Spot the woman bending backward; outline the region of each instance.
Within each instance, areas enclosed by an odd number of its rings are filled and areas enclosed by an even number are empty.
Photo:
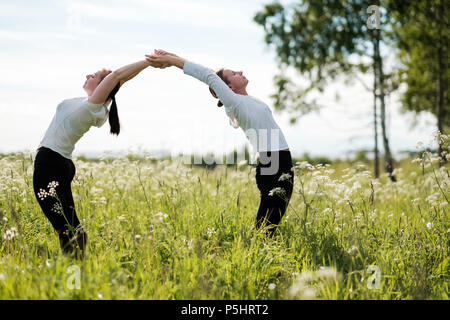
[[[87,241],[87,236],[77,216],[71,189],[71,183],[75,175],[76,169],[71,158],[76,143],[92,126],[101,127],[109,119],[111,134],[118,135],[120,131],[120,127],[115,96],[121,85],[134,77],[142,70],[150,65],[148,61],[144,60],[125,66],[114,71],[103,69],[91,74],[87,75],[83,87],[88,97],[81,97],[64,100],[57,106],[55,114],[38,148],[34,162],[33,185],[36,198],[43,212],[57,233],[62,251],[67,254],[75,252],[77,256],[83,256]]]
[[[221,69],[217,72],[162,50],[155,50],[154,54],[146,56],[147,60],[153,64],[163,64],[163,66],[154,65],[161,68],[169,66],[175,66],[183,70],[185,74],[189,75],[207,84],[212,95],[219,99],[218,106],[225,106],[225,111],[229,118],[230,124],[235,128],[241,128],[249,140],[254,152],[259,154],[258,163],[256,169],[256,183],[260,193],[260,203],[256,217],[256,228],[265,227],[269,234],[273,235],[285,212],[292,194],[293,186],[292,160],[289,148],[283,133],[274,119],[271,111],[267,105],[258,99],[247,94],[246,88],[249,80],[244,76],[242,71],[235,71],[227,69]]]

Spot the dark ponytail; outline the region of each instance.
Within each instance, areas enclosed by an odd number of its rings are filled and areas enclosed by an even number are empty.
[[[217,71],[216,70],[216,75],[220,77],[222,80],[223,81],[228,85],[229,83],[223,74],[224,69],[222,68]],[[218,98],[214,91],[210,86],[209,89],[209,90],[211,94],[212,94],[214,98],[218,99]],[[217,104],[218,107],[222,107],[223,105],[223,103],[219,100]]]
[[[111,106],[109,111],[109,115],[110,133],[117,136],[120,132],[120,124],[118,114],[117,106],[115,98],[115,95],[118,91],[120,87],[120,82],[118,82],[116,86],[114,88],[110,93],[107,100],[112,99],[112,101]]]
[[[218,98],[215,93],[212,89],[213,88],[209,88],[210,93],[214,96],[213,97],[217,99]],[[223,105],[223,103],[219,100],[217,104],[218,107],[222,107]]]

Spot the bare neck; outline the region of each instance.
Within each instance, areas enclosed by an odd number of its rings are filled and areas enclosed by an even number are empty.
[[[242,89],[241,89],[234,91],[236,94],[247,95],[249,94],[247,93],[245,88],[244,88]]]

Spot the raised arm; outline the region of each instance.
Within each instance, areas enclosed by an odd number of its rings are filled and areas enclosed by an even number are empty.
[[[201,65],[193,63],[175,55],[162,51],[156,50],[154,55],[146,55],[146,59],[152,64],[158,64],[166,66],[175,66],[183,70],[185,74],[187,74],[207,84],[211,88],[212,88],[219,99],[225,106],[231,107],[236,106],[239,100],[239,95],[232,91],[230,87],[218,76],[216,75],[214,71]]]
[[[132,79],[141,72],[139,71],[138,71],[134,73],[126,78],[127,79],[120,80],[120,86],[121,86],[126,82]]]
[[[125,66],[118,69],[112,72],[104,78],[96,88],[88,100],[90,102],[96,104],[104,103],[107,99],[110,93],[119,81],[122,84],[127,81],[131,79],[135,76],[141,71],[151,65],[147,60],[143,60]]]

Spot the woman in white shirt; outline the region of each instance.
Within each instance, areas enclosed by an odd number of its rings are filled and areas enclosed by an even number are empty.
[[[136,76],[141,71],[150,65],[148,61],[144,60],[124,66],[114,71],[103,69],[87,76],[83,88],[88,96],[64,100],[57,106],[55,115],[43,138],[37,151],[34,164],[33,183],[34,190],[38,203],[58,234],[62,251],[67,254],[74,252],[79,256],[83,256],[87,240],[87,237],[76,214],[71,188],[71,182],[75,174],[75,167],[71,159],[76,142],[93,126],[100,127],[109,119],[111,133],[117,136],[120,132],[120,126],[115,99],[115,95],[122,84]],[[111,108],[107,108],[111,102]]]
[[[275,121],[271,111],[267,105],[258,99],[247,94],[246,88],[248,81],[241,71],[235,71],[227,69],[222,69],[217,72],[186,60],[171,53],[161,50],[155,50],[154,54],[146,55],[146,59],[157,67],[164,68],[168,66],[175,66],[183,70],[185,74],[189,75],[207,84],[212,95],[219,100],[218,107],[224,105],[231,125],[235,128],[241,127],[249,140],[253,150],[259,154],[259,159],[256,169],[256,182],[260,192],[260,203],[256,218],[256,228],[266,227],[269,234],[273,235],[287,208],[293,189],[292,159],[288,145],[281,130]]]

